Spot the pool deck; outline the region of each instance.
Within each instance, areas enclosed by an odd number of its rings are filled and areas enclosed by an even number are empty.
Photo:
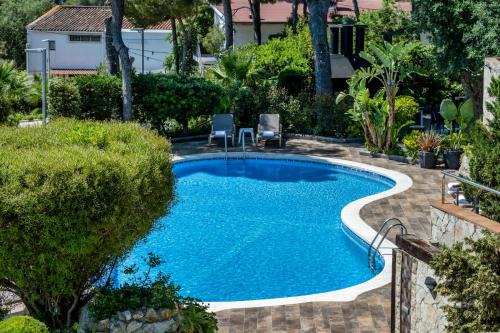
[[[219,332],[223,333],[256,332],[262,333],[271,332],[322,332],[377,333],[390,332],[390,285],[364,293],[352,302],[315,302],[291,305],[242,309],[234,309],[217,312]],[[402,193],[370,203],[361,209],[361,217],[377,231],[384,219],[397,216],[408,227],[408,232],[424,239],[430,238],[430,202],[440,198],[441,180],[440,170],[427,170],[415,165],[411,165],[385,159],[359,155],[364,149],[360,144],[338,144],[314,140],[298,139],[289,139],[282,149],[272,143],[267,147],[247,147],[247,151],[309,155],[344,159],[377,166],[401,172],[412,178],[413,184],[410,189]],[[173,153],[180,156],[202,153],[224,152],[223,146],[215,144],[208,146],[206,141],[196,141],[173,144]],[[241,152],[241,147],[229,147],[229,151]],[[389,238],[394,241],[395,234],[391,234]]]

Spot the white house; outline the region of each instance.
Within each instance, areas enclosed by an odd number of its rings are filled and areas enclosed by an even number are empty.
[[[105,19],[111,16],[111,7],[87,6],[56,6],[49,11],[31,23],[27,27],[27,48],[48,48],[49,40],[53,41],[50,52],[50,68],[53,75],[66,75],[94,73],[98,67],[106,63],[105,42]],[[160,72],[164,70],[164,60],[172,51],[172,43],[166,39],[171,32],[171,21],[167,21],[144,30],[144,72]],[[133,66],[137,72],[142,72],[142,58],[141,33],[135,30],[133,26],[128,20],[124,18],[122,34],[124,41],[129,50],[130,56],[134,58]],[[37,54],[29,54],[27,63],[29,72],[41,72],[41,57]]]

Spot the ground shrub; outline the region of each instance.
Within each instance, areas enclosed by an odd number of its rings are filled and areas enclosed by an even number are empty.
[[[121,87],[121,80],[115,76],[95,75],[83,75],[70,78],[57,79],[52,81],[49,87],[49,115],[71,117],[79,119],[100,120],[120,119],[122,112]]]
[[[48,97],[48,114],[50,117],[57,116],[81,118],[81,101],[79,89],[74,80],[66,79],[51,79]]]
[[[352,121],[346,114],[347,110],[351,107],[350,103],[346,100],[336,103],[336,98],[333,96],[325,96],[316,96],[313,106],[313,109],[318,112],[317,124],[314,130],[315,134],[320,135],[331,136],[339,138],[353,137],[357,137],[361,136],[361,131],[358,123]]]
[[[302,70],[295,69],[291,68],[287,68],[279,73],[278,78],[277,87],[286,89],[288,93],[292,95],[296,95],[305,90],[309,84],[308,79],[307,73]]]
[[[500,312],[498,311],[500,302],[500,234],[486,234],[484,238],[474,241],[467,239],[464,243],[460,242],[450,247],[445,247],[442,252],[432,258],[431,266],[440,279],[436,289],[437,292],[447,297],[449,304],[444,307],[448,323],[447,332],[498,332],[500,328]]]
[[[134,106],[134,115],[139,121],[147,123],[164,135],[169,134],[164,124],[170,119],[174,119],[183,126],[184,132],[187,132],[189,125],[189,121],[200,116],[208,116],[223,111],[223,105],[222,101],[224,94],[223,90],[219,86],[204,79],[199,78],[157,74],[143,74],[135,76],[133,82]]]
[[[405,156],[409,157],[413,160],[417,159],[418,152],[420,148],[418,142],[422,132],[415,130],[405,136],[402,141],[404,145],[403,150],[403,154],[404,152]]]
[[[27,316],[16,316],[11,318],[0,321],[0,332],[5,333],[49,333],[47,326],[41,322],[31,317]]]
[[[470,139],[472,146],[470,160],[470,176],[474,181],[494,189],[500,190],[500,79],[493,79],[488,91],[490,95],[495,99],[491,102],[487,103],[487,109],[493,116],[487,127],[479,123],[473,128],[470,134]],[[479,204],[483,214],[493,220],[500,221],[500,211],[499,198],[495,194],[467,187],[466,193],[467,197],[471,198],[476,196],[480,198]]]
[[[284,132],[293,133],[308,134],[312,132],[312,127],[313,113],[310,107],[307,106],[308,96],[302,95],[297,97],[288,95],[287,89],[280,88],[282,89],[272,89],[269,95],[269,106],[268,113],[279,113]]]
[[[157,219],[166,214],[173,195],[173,178],[171,168],[169,143],[164,139],[134,123],[97,122],[60,119],[49,122],[49,127],[29,128],[0,127],[0,228],[0,288],[11,291],[20,297],[31,315],[53,328],[68,328],[77,320],[80,310],[93,294],[88,292],[97,281],[106,281],[117,260],[138,241],[147,235]]]

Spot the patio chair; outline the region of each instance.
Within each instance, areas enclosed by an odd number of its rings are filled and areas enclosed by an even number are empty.
[[[257,129],[257,144],[261,140],[269,140],[274,138],[278,138],[280,148],[282,144],[282,126],[280,122],[280,114],[260,114],[259,119],[259,123]]]
[[[213,138],[231,138],[232,144],[234,147],[235,143],[235,127],[233,119],[233,114],[228,113],[226,114],[215,114],[213,117],[211,132],[208,139],[209,144],[211,144]]]

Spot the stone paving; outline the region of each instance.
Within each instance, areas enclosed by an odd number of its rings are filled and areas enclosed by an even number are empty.
[[[233,309],[218,312],[219,332],[229,333],[250,332],[319,332],[381,333],[390,331],[390,285],[360,295],[353,302],[317,302],[291,305],[245,309]],[[314,140],[290,139],[282,149],[270,142],[269,147],[250,147],[250,151],[266,152],[270,153],[275,152],[321,156],[338,158],[365,163],[401,172],[411,177],[414,185],[405,192],[370,203],[361,210],[361,217],[377,231],[384,219],[391,217],[399,217],[407,227],[409,232],[423,239],[430,239],[430,202],[440,198],[441,182],[440,170],[426,170],[419,167],[385,159],[359,155],[363,148],[360,144],[338,144]],[[206,141],[173,144],[173,154],[180,155],[224,151],[220,144],[207,145]],[[241,151],[240,147],[230,147],[229,151]],[[395,234],[391,234],[389,238],[394,240]]]

